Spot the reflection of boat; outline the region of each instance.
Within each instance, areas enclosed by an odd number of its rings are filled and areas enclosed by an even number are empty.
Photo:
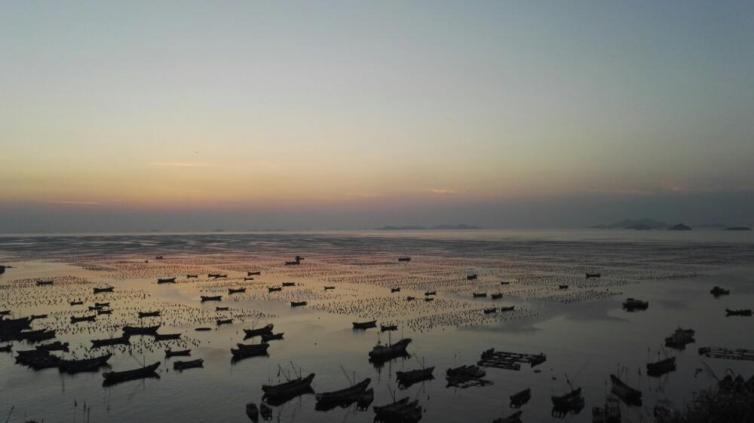
[[[362,381],[352,386],[336,391],[315,394],[317,402],[316,407],[317,410],[325,410],[339,406],[345,407],[358,400],[363,394],[371,382],[371,379],[367,378]]]
[[[656,377],[674,371],[676,368],[676,357],[671,357],[655,362],[646,364],[648,376],[654,376]]]
[[[370,360],[377,362],[389,360],[393,358],[403,356],[407,354],[406,349],[411,340],[410,338],[405,338],[391,345],[376,345],[369,353]]]
[[[397,371],[396,373],[398,385],[403,388],[407,388],[416,383],[427,380],[433,379],[433,373],[434,367],[429,367],[427,368],[418,369],[407,371]]]
[[[590,273],[589,272],[585,273],[585,279],[594,278],[599,278],[601,277],[601,273]]]
[[[99,357],[75,360],[61,360],[59,365],[60,371],[71,374],[79,373],[80,372],[95,371],[104,366],[107,365],[107,361],[111,358],[112,354],[106,354]]]
[[[516,408],[520,407],[525,404],[530,400],[531,396],[531,391],[528,387],[527,389],[521,391],[515,394],[510,396],[510,408]]]
[[[273,330],[273,324],[268,324],[265,326],[260,328],[252,329],[243,329],[245,333],[245,339],[247,339],[256,336],[261,336],[261,335],[266,333],[271,334]]]
[[[291,305],[292,308],[305,306],[307,305],[307,301],[291,301],[290,305]]]
[[[151,365],[131,370],[115,372],[116,371],[103,373],[104,381],[104,385],[110,385],[127,381],[152,377],[159,377],[156,372],[156,370],[159,366],[161,362],[157,362]]]
[[[354,329],[364,329],[375,328],[376,326],[376,320],[370,320],[372,321],[360,322],[352,322],[353,328]]]
[[[628,405],[641,406],[642,402],[642,395],[641,391],[635,389],[629,386],[615,375],[611,374],[610,377],[612,384],[612,388],[611,392],[617,396],[622,400]]]

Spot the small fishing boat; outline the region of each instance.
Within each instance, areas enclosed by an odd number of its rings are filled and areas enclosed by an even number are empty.
[[[97,315],[108,315],[112,314],[112,310],[110,309],[99,309],[95,312],[97,312]]]
[[[247,276],[243,278],[243,281],[251,281],[255,280],[254,277],[251,277]]]
[[[217,273],[208,274],[208,277],[214,279],[225,279],[229,276],[227,274]]]
[[[467,276],[467,280],[476,280],[478,279],[478,275],[476,274],[470,274],[468,275]]]
[[[436,291],[432,290],[434,291],[427,291],[423,294],[426,296],[432,296],[436,295]]]
[[[123,382],[140,379],[155,377],[160,378],[156,371],[160,364],[160,362],[155,363],[150,365],[135,369],[124,371],[115,371],[103,373],[104,380],[103,385],[108,386]]]
[[[282,291],[282,287],[268,287],[268,293],[276,292],[281,291]]]
[[[16,361],[17,363],[28,366],[35,370],[40,370],[50,368],[58,367],[60,363],[60,358],[52,354],[48,351],[40,350],[23,350],[17,352]]]
[[[408,355],[406,350],[411,340],[410,338],[400,339],[398,342],[388,345],[377,344],[369,353],[370,361],[379,363],[395,358]]]
[[[92,345],[92,348],[98,348],[107,346],[120,345],[130,345],[129,335],[125,335],[120,337],[115,338],[103,339],[96,339],[91,341]]]
[[[426,302],[430,302],[434,301],[435,298],[433,297],[425,297],[424,300]]]
[[[724,289],[718,286],[714,286],[710,291],[711,294],[715,297],[717,297],[730,294],[730,290]]]
[[[242,344],[240,343],[236,345],[239,348],[231,348],[231,352],[234,359],[238,359],[250,357],[257,356],[267,355],[267,351],[270,345],[266,343],[254,344]]]
[[[492,308],[487,308],[483,309],[483,313],[486,314],[492,314],[497,313],[497,308],[495,307],[490,307]]]
[[[216,311],[228,311],[229,309],[229,307],[225,306],[216,306]]]
[[[176,277],[166,277],[164,278],[158,278],[157,281],[158,284],[175,283],[176,281]]]
[[[283,339],[284,334],[285,333],[282,332],[278,333],[264,333],[260,335],[262,342],[265,342],[273,340],[279,340]]]
[[[531,389],[527,388],[514,394],[510,396],[510,408],[518,408],[526,404],[530,400],[531,396]]]
[[[335,286],[324,286],[324,289],[325,291],[330,290],[334,290],[335,288]]]
[[[198,327],[194,329],[196,330],[194,331],[200,332],[209,331],[213,330],[209,327]]]
[[[183,361],[178,361],[174,362],[173,367],[174,370],[180,371],[193,368],[199,368],[203,367],[203,359],[195,359],[197,360]]]
[[[505,307],[500,307],[500,312],[504,312],[513,311],[515,308],[515,306],[503,306]]]
[[[562,290],[568,289],[569,287],[569,285],[565,284],[562,284],[558,285],[558,288]]]
[[[642,392],[629,386],[615,375],[611,373],[610,377],[612,384],[612,388],[611,392],[618,397],[625,403],[630,406],[641,406],[642,402]]]
[[[475,365],[463,365],[455,368],[450,368],[446,370],[446,376],[447,386],[462,387],[484,384],[483,377],[487,374],[484,370]]]
[[[501,299],[503,295],[502,293],[494,293],[492,294],[491,295],[491,299],[496,300]]]
[[[35,320],[39,320],[48,318],[48,315],[46,314],[42,314],[38,315],[32,315],[28,318],[33,321]]]
[[[683,350],[687,344],[695,342],[694,336],[696,332],[692,329],[685,329],[679,328],[670,336],[665,338],[665,345],[668,347]]]
[[[138,312],[138,317],[141,318],[155,317],[159,317],[161,313],[158,309],[157,311],[142,312]]]
[[[200,296],[202,304],[203,302],[216,301],[221,301],[222,297],[221,295],[216,295],[218,296]]]
[[[55,338],[56,330],[41,329],[37,330],[24,330],[19,333],[18,340],[25,340],[28,342],[33,343],[51,339]]]
[[[225,319],[217,319],[216,322],[217,326],[223,325],[232,324],[233,320],[232,318],[229,318]]]
[[[501,281],[500,284],[503,285],[508,285],[511,283],[508,281]]]
[[[82,359],[65,360],[65,359],[60,360],[59,367],[60,371],[65,373],[72,374],[83,372],[97,371],[100,368],[107,365],[108,360],[113,356],[110,353],[97,357]]]
[[[167,358],[179,356],[190,356],[191,354],[191,349],[177,350],[166,349],[165,352],[165,358]]]
[[[247,274],[247,276],[257,276],[261,275],[261,271],[248,271]]]
[[[647,364],[647,375],[657,377],[670,372],[674,371],[676,368],[676,357],[671,357],[655,362]]]
[[[0,265],[0,274],[4,274],[6,270],[7,266],[3,265]]]
[[[371,328],[375,328],[376,326],[376,320],[370,320],[372,321],[358,322],[352,322],[353,328],[353,329],[358,330],[365,330]]]
[[[83,305],[83,301],[79,300],[73,300],[75,301],[71,301],[68,303],[72,306]]]
[[[632,312],[636,310],[646,310],[650,304],[648,302],[632,298],[627,298],[622,304],[623,309],[629,312]]]
[[[156,333],[153,335],[155,340],[156,341],[177,340],[181,338],[181,333],[164,334],[160,334]]]
[[[147,326],[143,327],[135,326],[127,326],[129,325],[123,327],[122,331],[124,335],[156,335],[157,331],[162,325]]]
[[[102,287],[98,288],[96,287],[94,288],[93,289],[93,294],[107,293],[111,293],[114,292],[114,287]]]
[[[407,296],[406,299],[406,301],[412,301],[416,300],[416,297],[412,296]]]
[[[196,279],[198,278],[198,274],[187,274],[186,277],[188,279]]]
[[[561,412],[578,411],[584,407],[584,399],[581,393],[581,389],[580,387],[560,396],[552,396],[551,398],[555,411]]]
[[[374,423],[390,423],[394,422],[407,423],[413,423],[421,420],[422,414],[422,407],[419,405],[418,400],[408,401],[408,397],[383,406],[374,406],[373,408],[375,412]]]
[[[228,294],[230,295],[238,293],[244,293],[246,292],[246,288],[229,288],[228,290]]]
[[[294,397],[304,393],[311,392],[311,384],[316,374],[312,373],[305,377],[301,377],[276,385],[262,385],[262,389],[264,393],[264,398],[271,399],[281,399]]]
[[[521,419],[522,411],[520,410],[506,417],[493,420],[493,423],[521,423]]]
[[[83,316],[79,317],[75,316],[71,316],[70,319],[71,324],[74,324],[82,322],[94,322],[96,319],[96,313],[95,315]]]
[[[292,308],[305,306],[307,305],[307,301],[291,301],[290,305],[291,305]]]
[[[274,328],[273,324],[268,324],[265,326],[260,328],[252,329],[243,329],[245,333],[245,339],[252,338],[250,337],[260,336],[263,334],[271,334]]]
[[[398,260],[400,262],[409,262],[411,261],[411,257],[405,256],[401,256],[403,257],[399,257]]]
[[[291,287],[296,286],[296,283],[294,282],[283,282],[282,285],[284,287]]]
[[[395,287],[391,288],[390,292],[392,293],[396,293],[401,291],[401,288],[399,287]]]
[[[589,272],[585,273],[585,279],[595,278],[599,278],[601,277],[601,273],[590,273]]]
[[[414,384],[422,381],[434,379],[433,374],[434,367],[426,367],[428,368],[417,369],[406,371],[397,371],[396,374],[397,380],[399,387],[407,388]]]
[[[36,281],[36,283],[37,286],[52,286],[54,283],[54,281],[52,280],[40,280]]]
[[[481,292],[479,293],[475,292],[471,295],[473,295],[473,298],[485,298],[487,297],[487,293],[485,292]]]
[[[362,381],[349,387],[339,390],[330,392],[318,393],[315,395],[317,403],[315,408],[318,410],[327,410],[339,405],[340,406],[345,407],[357,401],[361,397],[368,387],[371,382],[371,378],[367,378]]]
[[[35,350],[54,351],[62,351],[67,352],[69,349],[69,343],[67,342],[64,343],[60,341],[56,341],[49,343],[35,346]]]
[[[381,332],[393,331],[397,331],[398,327],[399,326],[392,324],[394,325],[380,325],[380,328]]]
[[[752,310],[750,309],[727,309],[726,307],[726,317],[735,316],[739,316],[748,317],[752,316]]]

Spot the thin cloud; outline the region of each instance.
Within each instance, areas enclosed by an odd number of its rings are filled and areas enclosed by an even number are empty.
[[[209,167],[213,165],[209,163],[195,162],[153,162],[148,164],[151,166],[168,167],[188,168],[195,167]]]
[[[98,206],[102,205],[101,203],[96,201],[76,200],[51,200],[46,202],[50,204],[69,205],[75,205],[94,206]]]
[[[450,189],[440,188],[432,188],[427,190],[429,192],[434,194],[447,195],[454,194],[457,192],[455,191]]]

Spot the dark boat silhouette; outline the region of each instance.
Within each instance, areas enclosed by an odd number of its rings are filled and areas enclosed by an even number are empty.
[[[106,346],[121,345],[130,345],[129,335],[125,335],[120,337],[115,338],[103,339],[96,339],[91,341],[92,345],[92,348],[97,348]]]
[[[203,359],[195,359],[197,360],[183,361],[177,361],[173,363],[173,369],[178,371],[182,371],[188,369],[195,368],[199,368],[203,367]]]
[[[305,377],[301,377],[276,385],[262,385],[262,389],[264,393],[263,397],[270,405],[280,405],[296,397],[304,394],[313,393],[311,386],[311,384],[316,374],[312,373]]]
[[[176,277],[168,277],[164,278],[158,278],[157,281],[158,284],[173,283],[175,283],[176,279]]]
[[[367,378],[362,381],[349,387],[339,390],[330,392],[318,393],[315,395],[317,403],[316,404],[316,410],[325,411],[339,406],[344,408],[359,400],[366,390],[371,382],[371,378]]]
[[[93,288],[93,294],[106,293],[110,293],[114,292],[114,287],[106,287],[96,288],[97,287]]]
[[[629,386],[614,374],[611,374],[610,377],[612,384],[611,392],[622,400],[626,405],[633,406],[642,406],[642,392]]]
[[[251,338],[255,336],[260,336],[264,334],[272,334],[274,326],[273,324],[268,324],[265,326],[260,328],[252,329],[243,329],[245,333],[245,339]]]
[[[396,371],[396,377],[399,387],[404,389],[409,387],[414,384],[424,381],[434,379],[433,372],[435,367],[429,367],[425,368],[417,369],[406,371]]]
[[[670,372],[675,371],[676,367],[676,357],[671,357],[655,362],[646,364],[648,376],[658,377]]]
[[[129,335],[127,336],[136,335],[156,335],[157,331],[162,325],[147,326],[143,327],[135,326],[127,326],[129,325],[123,327],[122,331],[124,335]]]
[[[84,359],[60,360],[59,367],[60,371],[65,373],[72,374],[83,372],[90,372],[99,370],[101,367],[106,366],[108,361],[113,355],[108,353],[102,356]]]
[[[103,373],[104,383],[103,381],[103,386],[110,386],[116,384],[133,380],[149,378],[160,378],[156,371],[160,364],[160,362],[155,363],[150,365],[135,369],[123,371],[115,371]]]
[[[245,358],[258,356],[262,356],[267,355],[267,351],[270,345],[266,343],[254,344],[244,344],[238,343],[237,346],[239,348],[231,348],[232,357],[234,361]]]
[[[363,330],[376,327],[376,320],[370,320],[372,321],[360,322],[352,322],[353,328],[353,329],[358,330]]]

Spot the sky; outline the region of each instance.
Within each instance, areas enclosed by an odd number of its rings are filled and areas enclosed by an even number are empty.
[[[6,1],[0,5],[0,233],[30,232],[243,229],[349,229],[396,225],[463,223],[494,227],[571,227],[646,216],[674,222],[753,224],[754,215],[754,2],[748,1],[431,1],[274,1],[132,1],[128,2]]]

